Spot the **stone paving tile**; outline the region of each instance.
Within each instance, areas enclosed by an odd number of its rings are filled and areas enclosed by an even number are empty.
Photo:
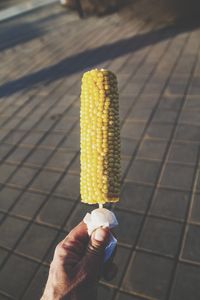
[[[0,179],[0,183],[5,183],[8,178],[13,174],[16,169],[16,166],[15,166],[8,164],[4,163],[2,164],[1,165]]]
[[[26,163],[31,164],[31,165],[40,167],[41,166],[46,162],[52,153],[52,150],[44,149],[42,149],[36,148],[32,154],[30,155],[26,161]]]
[[[110,282],[108,283],[117,288],[119,285],[120,280],[121,280],[124,273],[125,269],[127,265],[128,260],[130,256],[131,251],[128,249],[124,248],[120,246],[117,249],[117,251],[114,258],[114,261],[118,267],[119,265],[120,267],[116,276],[113,280],[109,281]],[[101,280],[106,284],[107,282],[105,280]]]
[[[9,210],[11,206],[15,203],[15,201],[18,197],[20,195],[21,191],[14,189],[6,187],[5,187],[0,190],[0,210],[6,211],[5,212]]]
[[[144,140],[138,151],[137,156],[137,157],[147,159],[151,159],[162,160],[163,157],[166,150],[167,144],[167,142],[166,141],[148,140]]]
[[[31,131],[33,132],[29,132],[29,134],[25,137],[21,143],[25,145],[36,145],[39,141],[44,135],[44,132],[37,132]]]
[[[119,243],[123,244],[124,245],[128,245],[133,246],[135,243],[141,226],[143,218],[144,217],[138,214],[117,210],[115,211],[120,226],[118,226],[114,229],[114,233],[115,231]]]
[[[60,170],[64,171],[68,166],[74,157],[75,156],[75,152],[71,152],[61,151],[57,150],[59,151],[56,151],[48,162],[46,166],[46,167],[51,168],[56,170]]]
[[[56,247],[58,243],[62,241],[67,236],[68,232],[58,231],[58,233],[51,246],[48,250],[49,250],[49,251],[45,257],[44,262],[48,264],[49,266],[52,261],[54,256],[54,252]]]
[[[30,188],[36,190],[48,193],[53,188],[60,177],[61,175],[60,173],[52,172],[44,170],[40,172],[40,173],[35,179],[32,184]]]
[[[72,173],[78,175],[80,174],[80,155],[79,152],[75,159],[69,167],[68,169],[68,173]]]
[[[159,107],[160,108],[165,109],[169,109],[175,111],[179,110],[183,101],[183,97],[177,96],[171,96],[163,95],[160,102]]]
[[[122,188],[121,195],[121,197],[122,201],[117,202],[117,207],[126,209],[130,211],[137,211],[143,213],[145,212],[149,204],[152,195],[153,189],[152,187],[146,186],[131,182],[125,182]]]
[[[129,292],[134,292],[150,299],[159,299],[163,300],[166,299],[166,296],[169,285],[169,280],[172,274],[173,266],[173,261],[168,259],[157,256],[150,254],[137,252],[130,262],[127,272],[124,279],[123,285],[123,289]]]
[[[176,140],[180,140],[190,142],[195,142],[199,143],[200,139],[200,127],[195,125],[183,124],[179,124],[176,131],[175,138]]]
[[[175,123],[177,116],[178,112],[173,110],[168,110],[159,108],[154,115],[153,120],[152,118],[152,122],[168,123],[173,124]]]
[[[28,192],[26,192],[22,194],[12,210],[12,213],[18,216],[28,218],[28,219],[32,219],[33,218],[35,214],[43,203],[45,199],[46,198],[42,195],[40,195]]]
[[[31,277],[35,271],[37,266],[37,263],[29,261],[29,260],[22,258],[19,257],[15,255],[10,256],[10,257],[7,262],[2,269],[0,273],[0,289],[15,299],[20,299],[20,297],[25,289]],[[11,274],[15,274],[15,275],[12,280],[11,279]],[[16,271],[17,269],[17,273],[16,275]]]
[[[194,111],[200,110],[199,96],[194,97],[189,95],[188,94],[187,98],[184,108],[189,110],[193,110],[191,111],[196,110]]]
[[[172,219],[180,220],[184,220],[187,212],[189,200],[190,198],[190,193],[167,189],[163,189],[159,188],[156,193],[154,198],[150,209],[150,213],[153,215],[165,217]]]
[[[170,300],[189,300],[187,299],[198,300],[200,297],[200,291],[199,287],[200,275],[200,271],[199,267],[181,263],[179,263],[177,268],[176,275],[170,298]]]
[[[65,225],[65,229],[69,232],[72,228],[78,224],[79,224],[86,214],[92,211],[94,207],[93,206],[84,204],[80,202],[81,203],[78,203],[69,217]]]
[[[121,155],[124,156],[132,156],[132,155],[136,148],[138,144],[138,140],[129,139],[125,138],[121,138]]]
[[[121,131],[121,134],[122,138],[135,139],[140,139],[144,131],[145,125],[145,123],[141,122],[135,122],[127,121],[129,122],[125,122]]]
[[[121,292],[117,294],[116,300],[139,300],[146,299],[142,297],[142,298],[136,296],[130,295],[129,295]]]
[[[100,284],[99,283],[98,289],[97,296],[98,294],[98,299],[102,299],[111,300],[113,299],[113,292],[114,292],[112,288],[111,287]]]
[[[138,244],[138,248],[143,249],[145,249],[153,252],[159,254],[168,255],[166,256],[174,257],[177,253],[182,231],[182,224],[156,218],[148,217],[150,218],[146,218],[145,225],[140,236],[140,239]]]
[[[190,166],[167,163],[164,170],[163,174],[161,178],[160,185],[164,187],[168,187],[186,190],[190,190],[192,187],[193,180],[194,174],[194,167],[190,167]]]
[[[188,143],[174,142],[171,147],[170,150],[168,158],[168,161],[173,162],[183,163],[187,163],[196,164],[198,155],[199,147],[197,144]]]
[[[72,175],[68,174],[66,174],[59,184],[54,193],[59,196],[61,196],[67,198],[74,199],[74,200],[78,199],[80,192],[80,188],[79,183],[80,185],[80,180],[79,176]]]
[[[50,132],[49,134],[45,136],[42,140],[40,144],[40,146],[50,147],[55,148],[63,138],[64,136],[63,134]]]
[[[30,153],[31,149],[32,148],[24,147],[17,147],[15,151],[10,154],[7,159],[7,160],[12,162],[19,163]]]
[[[195,262],[200,263],[200,239],[199,241],[200,227],[198,226],[192,225],[188,225],[186,229],[185,236],[184,244],[182,250],[181,257],[182,259],[191,261]]]
[[[40,299],[41,296],[45,286],[48,275],[48,271],[49,271],[48,267],[42,266],[41,266],[34,277],[28,288],[26,292],[25,291],[24,299],[34,300],[36,299]]]
[[[67,149],[69,151],[74,151],[72,150],[78,151],[80,148],[80,135],[77,133],[72,131],[65,140],[64,142],[63,142],[61,147]]]
[[[56,237],[57,231],[51,228],[48,228],[40,225],[34,224],[31,225],[31,226],[25,234],[16,249],[17,252],[28,256],[31,257],[41,260],[47,251],[55,237]]]
[[[129,180],[142,183],[151,184],[155,184],[156,181],[159,173],[160,167],[160,162],[155,161],[141,160],[135,160],[132,164],[130,168],[126,178]]]
[[[173,125],[169,124],[164,124],[160,123],[158,124],[152,123],[148,128],[144,137],[144,138],[159,139],[169,140],[171,135],[171,133],[173,129]]]
[[[11,150],[12,148],[13,150],[13,145],[6,144],[2,144],[1,142],[0,153],[0,161],[4,159],[8,154]]]
[[[8,255],[8,251],[4,249],[0,248],[0,267]]]
[[[9,181],[9,183],[13,184],[17,186],[20,186],[21,188],[25,188],[33,179],[36,174],[37,170],[31,168],[25,167],[20,167],[22,168],[18,168],[14,175],[12,177]]]
[[[0,242],[0,246],[6,247],[10,249],[14,248],[13,247],[21,236],[22,234],[25,230],[28,224],[26,221],[17,219],[18,218],[10,217],[8,216],[2,224],[0,228],[0,235],[1,237]]]
[[[59,227],[62,226],[66,219],[70,216],[74,203],[65,199],[60,199],[57,197],[50,197],[46,203],[37,216],[36,221],[54,226],[54,225]]]
[[[195,193],[193,202],[190,216],[190,220],[191,222],[195,222],[196,224],[200,224],[200,194],[196,194]]]

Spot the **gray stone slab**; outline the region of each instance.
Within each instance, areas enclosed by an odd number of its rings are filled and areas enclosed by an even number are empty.
[[[179,140],[191,142],[198,142],[199,144],[200,138],[200,127],[195,125],[183,124],[179,124],[176,130],[175,137],[176,140]]]
[[[123,244],[124,245],[128,245],[133,246],[135,243],[138,236],[141,225],[142,224],[143,216],[142,216],[138,214],[128,212],[119,210],[116,210],[115,213],[118,221],[120,225],[115,228],[114,231],[115,232],[119,243]]]
[[[43,223],[48,224],[51,226],[58,226],[58,227],[62,226],[71,213],[74,203],[65,199],[60,199],[57,197],[50,197],[40,211],[37,216],[37,221]]]
[[[195,262],[200,263],[200,242],[199,237],[200,231],[200,227],[195,225],[188,225],[185,232],[185,239],[184,244],[182,249],[181,258],[187,260]]]
[[[184,220],[186,216],[189,201],[190,197],[190,193],[167,189],[161,189],[159,188],[156,192],[150,209],[150,213],[153,215],[165,217],[172,219],[179,220]]]
[[[196,164],[198,155],[199,147],[197,144],[187,143],[177,142],[175,142],[171,145],[168,157],[168,161],[173,162],[183,163],[187,163]]]
[[[12,205],[13,205],[20,194],[22,192],[19,190],[13,189],[11,188],[5,187],[0,190],[0,210],[5,211],[5,212],[9,210]]]
[[[46,282],[48,276],[49,268],[44,266],[41,266],[35,275],[28,288],[24,296],[25,299],[33,300],[36,299],[40,299],[42,295]]]
[[[148,140],[148,139],[143,141],[137,153],[137,157],[147,159],[151,159],[162,160],[163,157],[167,147],[167,143],[166,141]]]
[[[55,229],[45,227],[40,225],[34,224],[31,225],[31,226],[25,234],[16,249],[17,252],[37,259],[42,260],[45,254],[49,248],[54,239],[55,239],[57,232]]]
[[[9,253],[7,250],[0,248],[0,267],[4,261],[5,260]]]
[[[186,300],[190,299],[194,300],[198,300],[200,297],[199,283],[200,277],[200,271],[199,267],[190,265],[188,264],[179,263],[178,266],[173,286],[172,291],[170,298],[170,300]]]
[[[126,179],[137,182],[142,183],[151,184],[155,184],[156,181],[158,177],[160,168],[160,162],[155,161],[141,160],[135,160],[132,164],[127,175]]]
[[[195,194],[194,197],[193,201],[192,206],[190,217],[190,221],[195,223],[199,225],[200,223],[200,194]]]
[[[126,209],[130,211],[137,211],[143,213],[145,212],[149,204],[149,202],[151,198],[153,190],[153,188],[148,186],[142,185],[132,182],[125,182],[122,188],[120,199],[121,200],[117,203],[117,207],[125,208]]]
[[[7,217],[1,225],[0,230],[0,234],[1,238],[0,241],[0,245],[6,247],[10,249],[12,249],[18,240],[21,236],[21,235],[25,230],[28,224],[26,221],[17,219],[13,217]]]
[[[48,193],[49,193],[56,184],[59,179],[61,175],[60,173],[52,172],[44,170],[39,173],[39,174],[35,179],[32,184],[30,188],[35,190],[42,191]]]
[[[12,255],[2,269],[0,275],[0,290],[1,290],[9,295],[14,298],[20,299],[20,297],[22,294],[34,273],[37,267],[37,263],[31,261],[21,257],[14,255]],[[11,274],[15,274],[15,276],[13,276]],[[16,274],[16,270],[17,270],[17,274]],[[12,279],[11,281],[11,275]]]
[[[18,216],[23,217],[30,219],[32,219],[35,215],[37,211],[38,211],[45,200],[45,196],[28,192],[24,192],[26,193],[23,193],[12,210],[12,213]]]
[[[122,138],[135,139],[139,139],[141,138],[144,131],[145,125],[145,123],[141,122],[137,122],[127,121],[129,122],[125,122],[121,130],[121,134]]]
[[[123,284],[123,289],[129,292],[134,292],[144,297],[163,300],[167,298],[166,297],[167,291],[169,287],[169,284],[173,269],[173,261],[168,259],[157,256],[150,254],[137,252],[130,262]]]
[[[173,129],[173,125],[169,124],[155,123],[152,124],[151,123],[147,130],[145,135],[144,138],[153,139],[162,139],[169,140]]]
[[[14,172],[16,170],[16,166],[14,165],[12,165],[4,163],[2,164],[1,165],[0,179],[0,183],[5,183],[8,179]]]
[[[155,218],[150,217],[146,219],[144,228],[143,228],[138,245],[139,249],[145,249],[158,254],[165,255],[172,257],[176,256],[181,238],[182,230],[182,224],[156,218]]]
[[[37,172],[37,170],[35,169],[30,168],[26,167],[20,167],[22,168],[18,168],[18,169],[12,177],[9,182],[13,184],[22,188],[25,188],[33,179]]]
[[[189,190],[192,188],[192,184],[194,179],[194,167],[183,165],[169,163],[167,164],[166,165],[164,171],[161,178],[160,185],[164,187],[178,188],[184,190]]]
[[[54,193],[59,196],[66,197],[64,198],[69,198],[75,200],[77,200],[79,196],[80,192],[80,180],[79,176],[74,175],[66,174],[59,184]]]
[[[75,156],[75,152],[71,152],[61,151],[59,150],[55,152],[48,162],[46,166],[47,167],[52,169],[64,171],[68,166],[74,157]]]
[[[113,279],[108,283],[114,287],[118,288],[120,281],[122,278],[126,267],[129,259],[130,257],[131,250],[129,249],[123,248],[125,247],[118,246],[117,249],[116,253],[113,260],[116,265],[119,266],[117,274],[114,279]],[[102,279],[101,282],[105,283],[106,285],[107,281]]]

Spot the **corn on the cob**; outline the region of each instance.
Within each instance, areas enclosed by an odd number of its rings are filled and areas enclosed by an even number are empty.
[[[100,70],[95,69],[84,73],[82,80],[80,121],[81,129],[81,201],[89,204],[113,202],[117,202],[119,199],[120,185],[120,140],[119,117],[119,107],[117,81],[116,76],[110,71],[102,69]]]

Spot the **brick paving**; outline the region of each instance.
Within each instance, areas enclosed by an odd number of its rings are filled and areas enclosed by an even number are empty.
[[[89,68],[96,67],[111,68],[117,75],[119,79],[122,152],[122,190],[120,203],[112,206],[119,220],[120,225],[116,230],[119,244],[116,259],[119,269],[117,277],[109,283],[102,280],[99,286],[99,299],[114,300],[200,300],[200,262],[200,123],[200,61],[199,57],[200,31],[198,27],[191,29],[168,26],[164,28],[155,28],[139,20],[126,21],[115,15],[98,19],[93,17],[81,21],[74,13],[67,13],[58,5],[52,5],[1,24],[0,37],[1,84],[0,89],[0,165],[0,266],[0,299],[39,299],[42,292],[55,246],[91,207],[81,204],[79,198],[79,99],[81,74]]]

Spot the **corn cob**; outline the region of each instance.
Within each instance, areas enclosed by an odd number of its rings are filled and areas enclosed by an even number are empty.
[[[117,81],[116,76],[110,71],[102,69],[100,70],[95,69],[84,73],[83,78],[82,77],[81,100],[80,125],[81,129],[81,177],[80,181],[81,189],[81,201],[85,203],[92,204],[98,203],[101,204],[109,202],[116,202],[119,200],[120,184],[120,140],[119,117],[119,107]]]

